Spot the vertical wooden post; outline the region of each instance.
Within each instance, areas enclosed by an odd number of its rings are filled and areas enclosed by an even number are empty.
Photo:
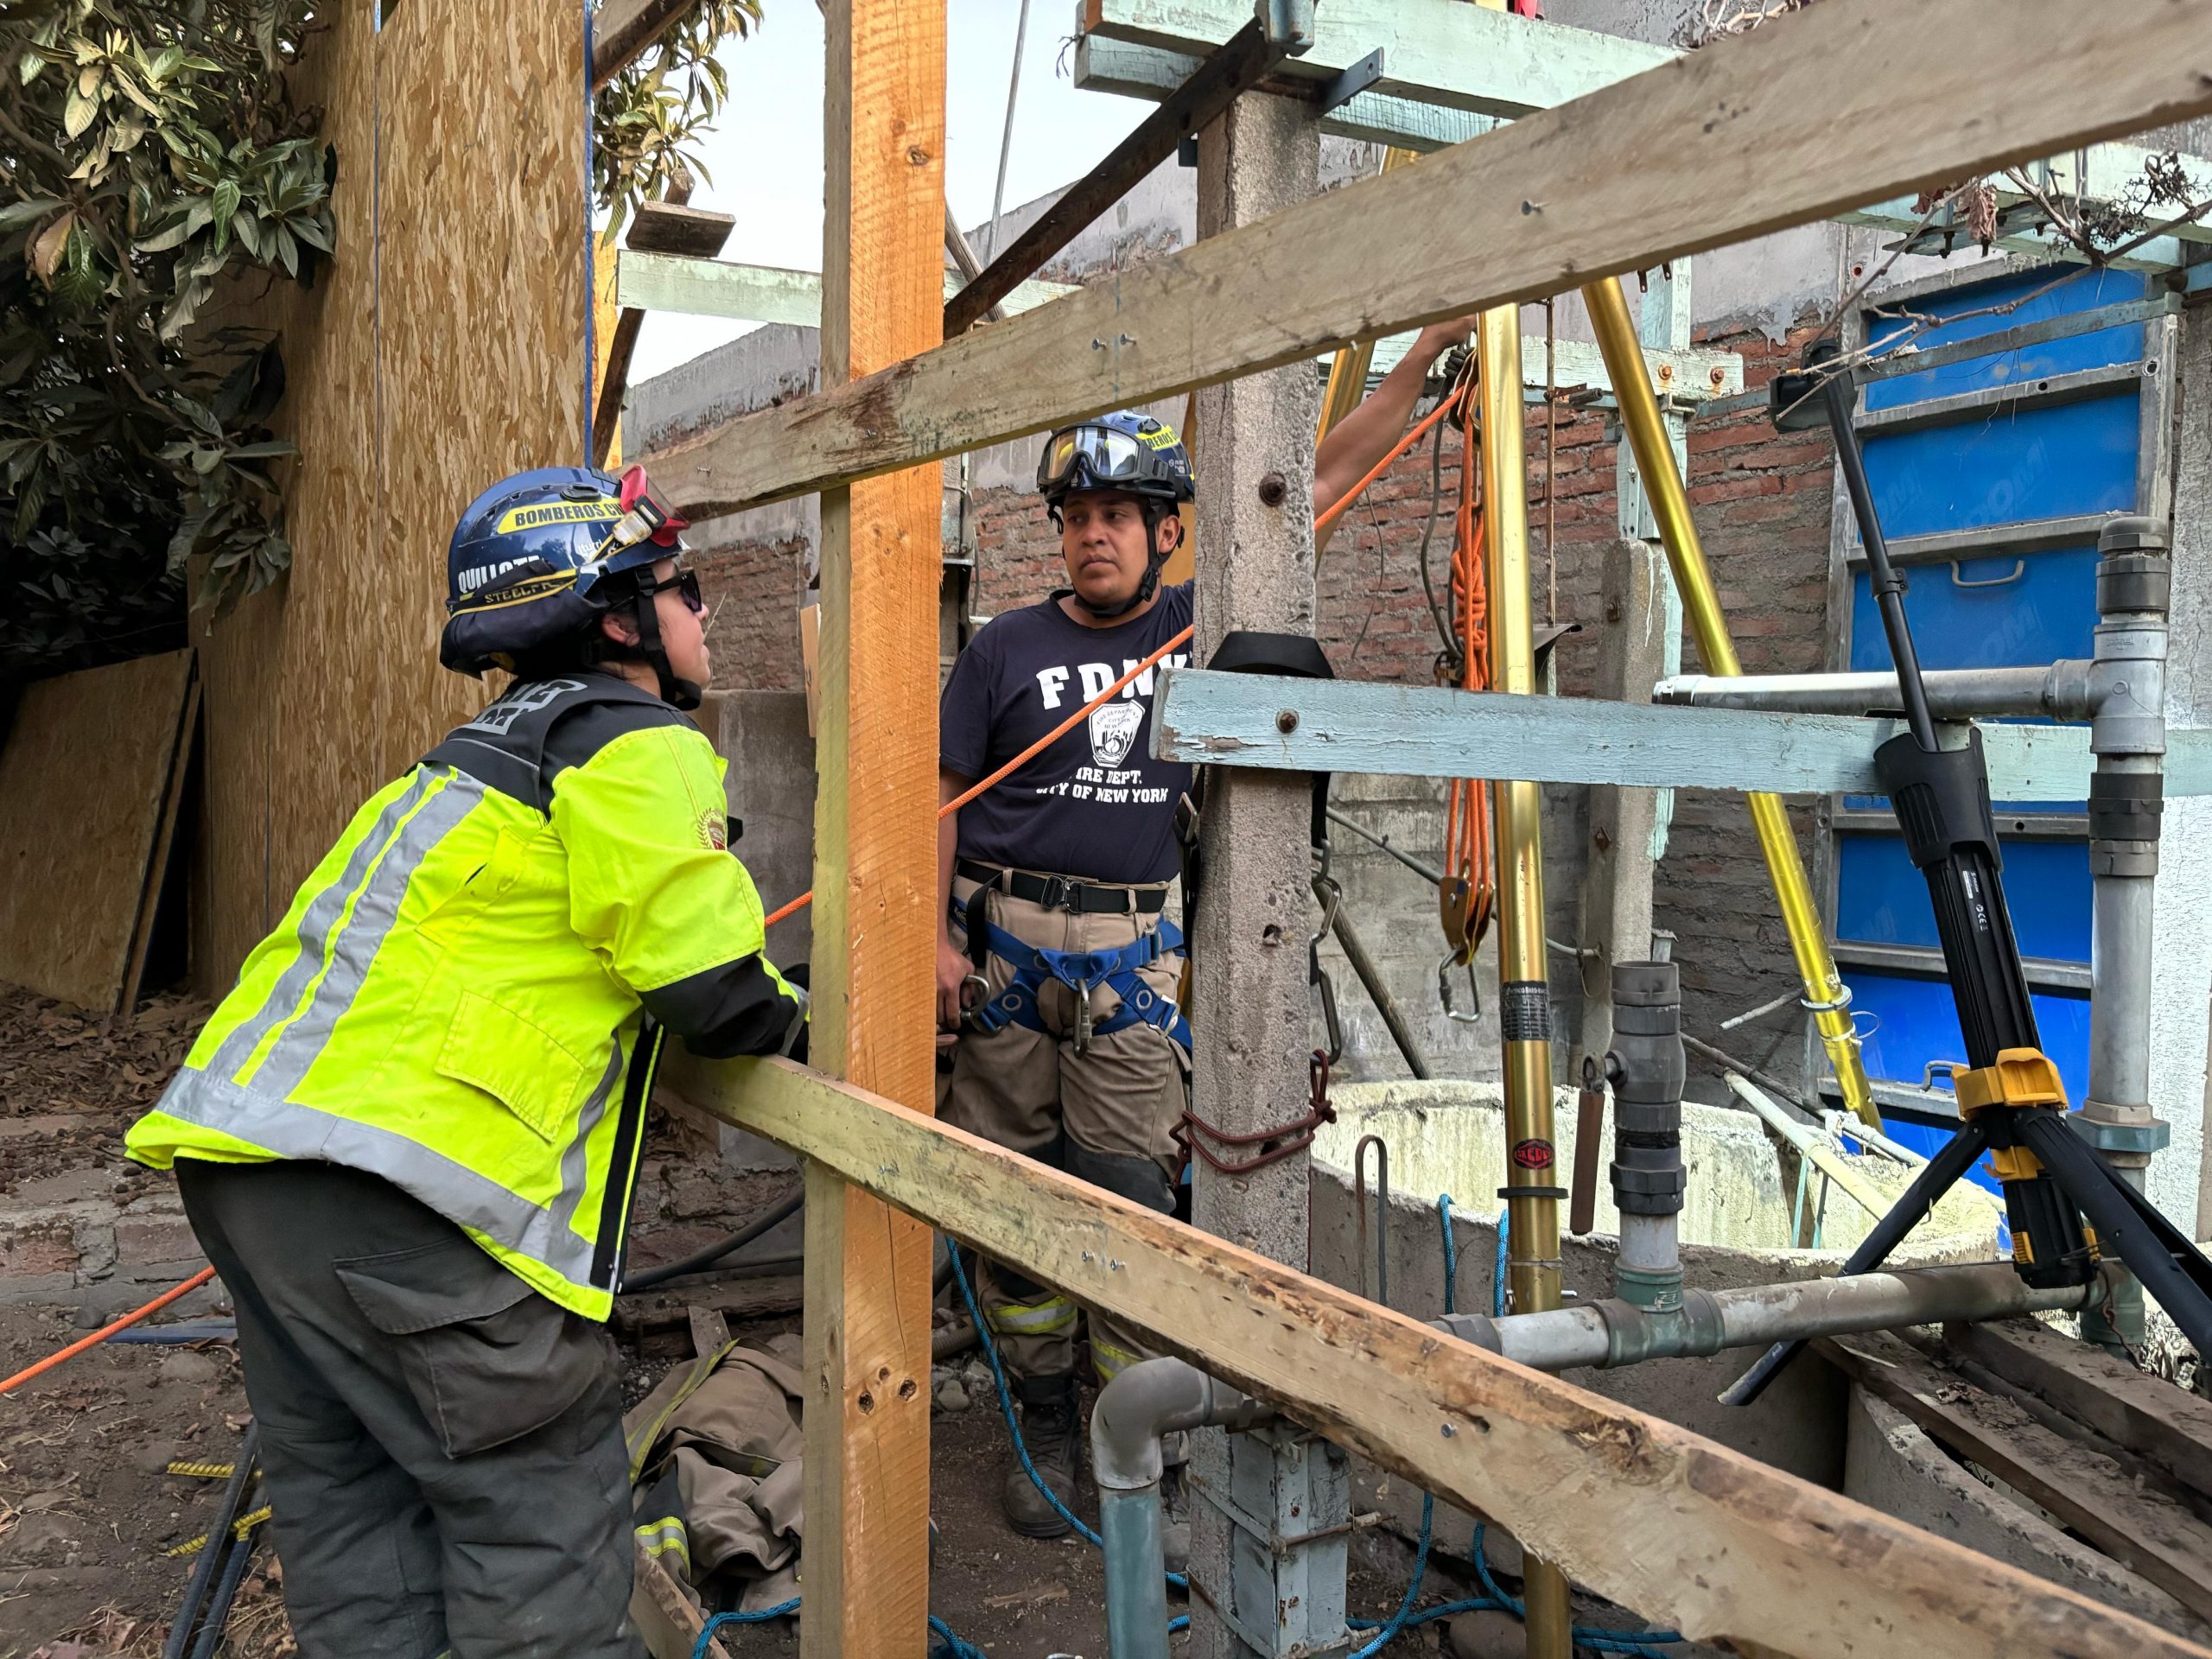
[[[815,1065],[921,1111],[932,1106],[939,468],[932,464],[823,494],[822,504],[823,634],[811,1055]],[[919,1659],[926,1647],[931,1232],[810,1164],[806,1173],[805,1298],[807,1561],[801,1637],[805,1659]],[[827,15],[826,175],[822,383],[834,385],[934,346],[941,339],[945,10],[943,0],[829,0]]]
[[[1318,919],[1310,893],[1310,779],[1225,767],[1210,776],[1202,834],[1205,880],[1192,938],[1195,1111],[1222,1130],[1247,1133],[1300,1117],[1309,1097],[1310,1011],[1306,942]],[[1203,662],[1232,629],[1311,633],[1316,612],[1313,550],[1313,447],[1319,402],[1310,368],[1301,364],[1202,390],[1198,397],[1198,658]],[[1318,128],[1307,105],[1270,96],[1244,96],[1200,136],[1198,233],[1217,234],[1295,205],[1318,187]],[[1328,1630],[1330,1594],[1278,1595],[1297,1565],[1278,1555],[1261,1568],[1235,1567],[1230,1522],[1215,1503],[1192,1504],[1192,1654],[1205,1659],[1247,1653],[1239,1630],[1274,1653],[1302,1630],[1331,1638],[1341,1633],[1342,1577],[1333,1586],[1336,1629]],[[1247,1175],[1222,1175],[1200,1160],[1194,1167],[1194,1221],[1205,1230],[1302,1270],[1308,1255],[1308,1155],[1301,1151]],[[1226,1437],[1209,1430],[1193,1441],[1193,1478],[1265,1514],[1272,1505],[1256,1496],[1306,1479],[1308,1459],[1294,1446],[1275,1452],[1255,1436],[1236,1436],[1236,1469]],[[1320,1525],[1305,1504],[1297,1529]]]

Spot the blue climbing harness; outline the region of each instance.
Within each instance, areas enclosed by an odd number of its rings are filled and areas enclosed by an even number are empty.
[[[1041,1033],[1047,1031],[1039,1007],[1038,993],[1049,980],[1068,986],[1076,999],[1078,1049],[1091,1037],[1109,1035],[1141,1022],[1160,1031],[1188,1055],[1192,1039],[1188,1025],[1174,1000],[1154,990],[1139,976],[1141,969],[1184,946],[1184,936],[1173,924],[1161,917],[1155,929],[1116,950],[1060,951],[1029,945],[976,912],[981,906],[970,906],[965,918],[969,929],[981,925],[988,950],[1014,964],[1014,976],[1007,986],[967,1014],[968,1023],[983,1033],[995,1033],[1012,1022]],[[1094,1023],[1088,1019],[1090,994],[1103,985],[1121,999],[1116,1011]]]

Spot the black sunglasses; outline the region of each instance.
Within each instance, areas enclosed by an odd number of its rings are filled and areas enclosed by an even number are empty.
[[[689,569],[681,570],[664,582],[646,583],[642,589],[645,596],[652,597],[671,588],[677,589],[683,604],[693,614],[704,614],[707,607],[702,595],[697,571]]]

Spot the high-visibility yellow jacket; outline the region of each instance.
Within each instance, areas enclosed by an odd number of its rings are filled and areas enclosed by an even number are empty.
[[[128,1154],[159,1168],[182,1156],[226,1161],[322,1159],[383,1176],[460,1225],[503,1264],[557,1304],[604,1319],[617,1281],[654,1061],[664,1029],[709,1057],[786,1051],[804,1017],[804,995],[765,962],[763,912],[749,874],[727,848],[722,765],[697,727],[672,707],[612,676],[588,673],[517,685],[365,804],[296,895],[281,926],[257,947],[161,1100],[128,1134]]]

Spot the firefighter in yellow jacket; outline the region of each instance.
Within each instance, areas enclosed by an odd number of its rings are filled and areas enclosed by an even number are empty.
[[[442,662],[457,671],[511,670],[515,685],[363,805],[245,967],[158,1104],[130,1131],[130,1156],[175,1172],[190,1221],[233,1301],[292,1624],[304,1659],[632,1656],[630,1510],[618,1376],[604,1326],[620,1278],[654,1060],[667,1033],[709,1058],[793,1051],[804,1033],[804,995],[766,962],[760,901],[727,841],[720,761],[690,718],[709,671],[696,577],[677,568],[683,521],[658,503],[642,475],[547,467],[515,475],[478,498],[454,533]]]

